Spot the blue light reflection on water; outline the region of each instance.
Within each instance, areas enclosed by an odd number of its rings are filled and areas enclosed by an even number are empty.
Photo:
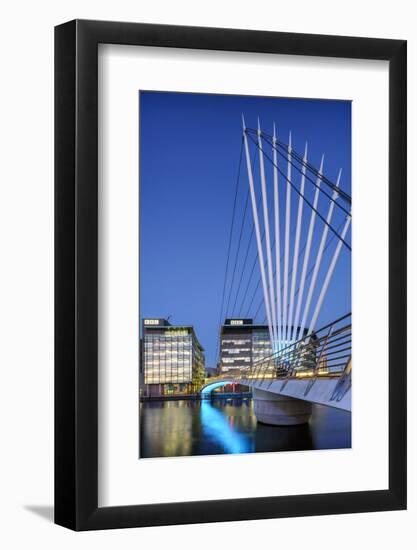
[[[313,405],[313,417],[308,425],[283,427],[258,424],[254,412],[252,399],[224,398],[209,400],[173,400],[146,402],[140,404],[140,458],[148,458],[221,454],[228,454],[319,449],[351,448],[351,414],[324,406]]]
[[[230,425],[227,417],[220,411],[214,408],[209,401],[202,401],[201,406],[201,422],[204,432],[217,442],[222,445],[226,453],[231,454],[253,452],[253,444],[247,436],[239,432],[235,427]]]

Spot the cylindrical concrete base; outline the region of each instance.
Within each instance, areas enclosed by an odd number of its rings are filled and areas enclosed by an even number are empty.
[[[262,423],[281,426],[297,425],[307,423],[311,417],[312,409],[312,404],[309,402],[273,393],[253,388],[254,410],[257,420]]]

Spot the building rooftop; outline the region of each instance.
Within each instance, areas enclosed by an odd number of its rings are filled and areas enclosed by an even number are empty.
[[[205,351],[198,339],[193,326],[191,325],[173,325],[165,319],[147,319],[142,319],[142,325],[144,330],[148,331],[164,329],[165,330],[174,330],[172,331],[181,330],[189,330],[192,334],[201,351]]]

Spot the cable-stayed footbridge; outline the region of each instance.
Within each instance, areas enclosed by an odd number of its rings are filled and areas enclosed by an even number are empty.
[[[351,351],[350,276],[351,236],[351,196],[341,184],[342,172],[340,168],[335,181],[325,175],[323,154],[318,169],[308,159],[308,146],[306,142],[303,155],[293,148],[291,132],[287,143],[279,140],[274,123],[272,135],[262,131],[259,119],[257,129],[248,128],[243,117],[242,144],[230,234],[220,317],[248,317],[258,292],[261,296],[254,317],[264,310],[264,323],[267,328],[267,343],[260,359],[254,360],[253,352],[249,363],[236,344],[219,341],[219,363],[222,376],[253,388],[257,420],[275,424],[294,424],[305,422],[311,413],[311,402],[351,411]],[[240,170],[243,161],[246,165],[247,191],[240,231],[235,231]],[[242,244],[248,209],[252,214],[252,228],[245,254]],[[256,252],[252,270],[247,269],[250,246],[254,241]],[[238,235],[233,262],[232,243],[234,232]],[[343,302],[343,292],[346,296],[347,312],[338,310]],[[258,285],[254,286],[253,275],[259,273]]]

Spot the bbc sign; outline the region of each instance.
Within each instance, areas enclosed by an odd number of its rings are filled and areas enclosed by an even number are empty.
[[[161,325],[160,324],[160,320],[158,319],[144,319],[144,325],[149,326]]]
[[[251,325],[253,321],[252,319],[226,319],[225,322],[226,325],[238,326]]]

